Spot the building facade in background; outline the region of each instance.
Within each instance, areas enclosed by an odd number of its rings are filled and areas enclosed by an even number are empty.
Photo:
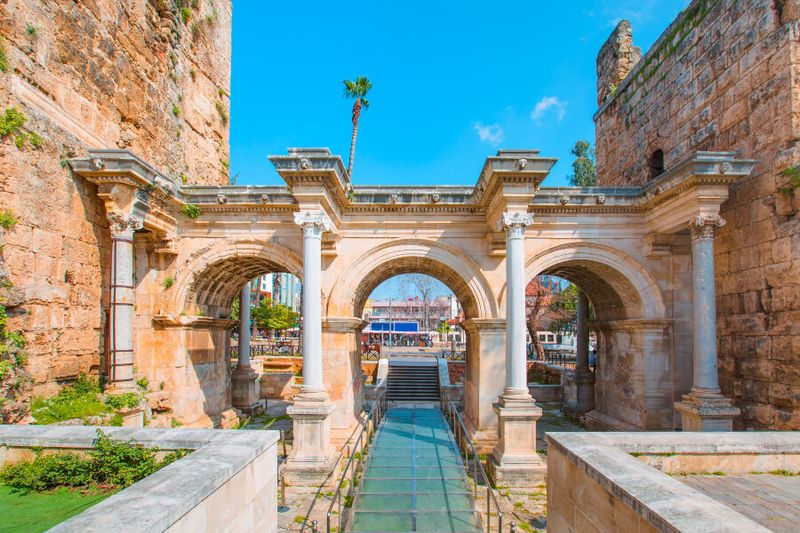
[[[302,297],[302,285],[300,279],[292,274],[288,273],[266,273],[251,281],[251,302],[254,306],[259,302],[265,299],[269,299],[273,304],[280,304],[290,308],[296,312],[300,312]]]

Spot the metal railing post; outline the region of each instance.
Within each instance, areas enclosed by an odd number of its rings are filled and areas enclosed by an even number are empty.
[[[510,523],[510,533],[516,533],[516,522],[512,520]]]
[[[318,528],[318,522],[317,520],[313,520],[312,523],[312,533],[319,533]]]

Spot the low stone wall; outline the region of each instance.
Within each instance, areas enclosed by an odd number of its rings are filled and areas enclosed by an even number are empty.
[[[765,528],[729,507],[668,475],[679,472],[732,474],[785,469],[796,471],[800,468],[800,434],[796,433],[548,433],[546,437],[548,446],[547,462],[548,531],[555,533],[577,531],[637,531],[642,532],[669,531],[733,531],[766,532]]]
[[[155,532],[235,531],[240,532],[275,532],[277,527],[277,445],[279,434],[275,431],[243,431],[227,430],[102,428],[113,440],[132,441],[164,450],[193,449],[192,453],[70,519],[52,528],[51,532],[96,532],[119,531]],[[85,426],[0,426],[0,464],[23,457],[25,449],[37,447],[67,451],[87,450],[93,447],[97,428]]]
[[[290,371],[288,372],[266,372],[261,374],[260,381],[261,398],[266,399],[272,399],[291,400],[296,393],[297,389],[294,380],[294,373]]]
[[[537,403],[560,403],[562,392],[562,386],[557,384],[550,384],[546,385],[535,383],[528,383],[528,388],[531,395]]]

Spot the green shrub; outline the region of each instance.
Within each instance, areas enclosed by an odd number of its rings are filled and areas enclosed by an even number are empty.
[[[32,414],[37,424],[50,424],[61,421],[78,418],[84,420],[91,416],[97,416],[111,413],[113,408],[104,404],[98,399],[98,395],[101,391],[97,380],[82,374],[72,384],[65,387],[55,396],[48,398],[34,398],[32,405]]]
[[[33,24],[29,23],[27,23],[26,28],[27,33],[32,37],[36,37],[38,30]]]
[[[229,120],[229,116],[227,111],[223,103],[218,100],[215,105],[217,111],[223,124],[223,125],[227,125]]]
[[[171,288],[174,284],[175,280],[173,276],[169,276],[164,280],[163,285],[164,283],[164,288],[167,289]]]
[[[181,211],[183,214],[191,219],[195,219],[199,217],[202,212],[200,208],[192,204],[187,204],[182,205]]]
[[[39,149],[42,145],[42,140],[41,136],[37,133],[36,132],[32,132],[29,136],[29,141],[33,148],[35,149]]]
[[[0,482],[21,490],[36,491],[44,491],[59,487],[84,487],[92,485],[115,490],[127,487],[188,454],[189,450],[179,450],[169,453],[161,460],[157,459],[158,448],[147,448],[137,443],[114,441],[99,429],[95,446],[86,456],[69,453],[42,455],[39,451],[34,459],[5,467],[0,472]]]
[[[0,212],[0,226],[5,230],[9,230],[13,228],[18,222],[17,218],[11,210],[7,209],[2,209]]]
[[[179,106],[177,104],[173,103],[172,106],[172,112],[175,117],[179,117],[181,113]]]
[[[142,389],[147,390],[149,386],[149,382],[148,378],[144,377],[143,377],[136,380],[136,385]]]
[[[6,56],[4,47],[2,45],[2,41],[0,41],[0,72],[7,73],[9,66],[7,56]]]
[[[85,486],[92,483],[92,474],[87,459],[76,454],[64,453],[63,454],[39,455],[32,461],[24,462],[9,466],[0,471],[0,481],[12,487],[25,490],[40,491],[49,490],[60,486],[73,487]]]
[[[0,118],[0,138],[4,138],[12,135],[16,135],[27,121],[27,117],[14,107],[8,107]]]
[[[132,409],[138,407],[140,403],[141,397],[137,392],[126,392],[121,394],[107,395],[104,403],[113,409],[118,410],[127,408],[128,409]]]

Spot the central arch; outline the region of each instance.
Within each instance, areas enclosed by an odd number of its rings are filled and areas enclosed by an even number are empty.
[[[466,319],[464,325],[467,335],[467,348],[464,393],[464,407],[467,423],[483,450],[491,449],[497,437],[497,419],[491,406],[502,391],[505,381],[505,320],[498,317],[498,306],[493,292],[477,263],[461,250],[436,241],[421,239],[402,239],[385,243],[360,256],[348,266],[332,288],[326,305],[327,317],[360,317],[369,295],[382,282],[398,274],[417,273],[430,275],[448,286],[454,293],[462,307]],[[360,340],[353,334],[354,360],[360,360]]]
[[[462,251],[439,242],[420,239],[404,239],[385,243],[360,256],[347,268],[344,275],[333,285],[325,310],[328,316],[360,316],[369,294],[382,282],[396,275],[416,272],[430,275],[451,288],[461,304],[467,318],[491,318],[497,316],[497,306],[491,290],[478,265]]]

